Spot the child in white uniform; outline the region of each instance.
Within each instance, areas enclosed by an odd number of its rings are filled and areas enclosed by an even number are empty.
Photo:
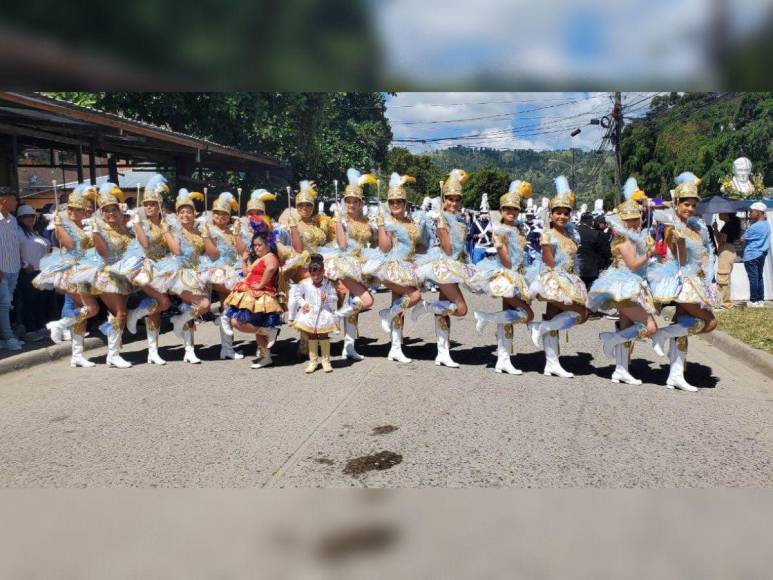
[[[333,369],[330,363],[330,346],[328,334],[337,330],[337,321],[335,313],[337,306],[337,294],[334,286],[325,275],[324,260],[320,254],[313,254],[308,265],[309,277],[302,280],[295,288],[295,296],[298,307],[298,313],[294,322],[294,326],[307,335],[309,348],[309,363],[305,370],[306,374],[314,372],[320,364],[325,372],[331,372]],[[320,354],[319,359],[317,352],[318,348]]]

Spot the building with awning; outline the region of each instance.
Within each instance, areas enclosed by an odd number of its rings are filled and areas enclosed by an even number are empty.
[[[38,207],[54,201],[52,181],[70,188],[77,182],[90,181],[93,185],[109,179],[127,189],[127,195],[138,184],[143,184],[142,173],[161,172],[168,178],[173,189],[184,187],[201,191],[208,186],[210,199],[219,192],[230,188],[230,184],[212,177],[238,171],[241,181],[251,187],[263,187],[273,190],[281,197],[291,177],[289,165],[278,160],[255,152],[244,151],[154,125],[34,93],[0,91],[0,189],[19,193],[26,203]]]

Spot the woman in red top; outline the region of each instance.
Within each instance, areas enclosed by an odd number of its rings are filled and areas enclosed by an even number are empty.
[[[283,307],[277,300],[277,290],[279,275],[279,265],[273,233],[262,222],[252,225],[255,230],[249,254],[245,253],[245,271],[250,272],[245,279],[237,283],[223,304],[228,307],[226,316],[236,330],[250,334],[255,334],[259,360],[252,364],[252,368],[262,368],[273,364],[269,348],[269,337],[276,338],[276,328],[282,324]]]

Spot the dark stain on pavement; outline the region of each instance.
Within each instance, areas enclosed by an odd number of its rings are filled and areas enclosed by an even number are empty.
[[[329,458],[325,457],[317,457],[319,458],[315,458],[315,461],[320,464],[329,465],[334,465],[334,461]]]
[[[384,524],[365,524],[363,525],[328,533],[320,539],[316,551],[319,557],[324,560],[338,561],[352,556],[369,555],[391,548],[395,543],[399,535],[396,529],[392,526]]]
[[[66,420],[71,416],[68,414],[65,415],[57,416],[50,419],[50,422],[61,422]]]
[[[385,425],[379,426],[374,428],[371,435],[382,435],[390,433],[398,430],[398,427],[391,425]]]
[[[343,474],[354,475],[358,475],[375,470],[386,470],[402,462],[402,455],[389,451],[380,451],[382,452],[356,458],[349,460],[343,470]]]

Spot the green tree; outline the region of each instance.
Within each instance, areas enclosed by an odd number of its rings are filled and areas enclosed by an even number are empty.
[[[493,209],[499,209],[499,197],[507,191],[511,180],[509,175],[505,171],[490,167],[486,167],[472,173],[463,190],[463,202],[465,207],[472,209],[477,209],[484,193],[487,193],[490,206]]]
[[[290,162],[294,180],[309,179],[317,181],[322,191],[331,191],[333,179],[344,179],[347,167],[354,167],[365,171],[382,164],[386,158],[392,134],[385,112],[384,94],[378,93],[252,93],[246,92],[224,93],[164,93],[108,92],[102,93],[53,93],[58,97],[137,120],[144,121],[248,151],[254,151]],[[252,186],[257,176],[230,175],[230,180],[236,185]]]

